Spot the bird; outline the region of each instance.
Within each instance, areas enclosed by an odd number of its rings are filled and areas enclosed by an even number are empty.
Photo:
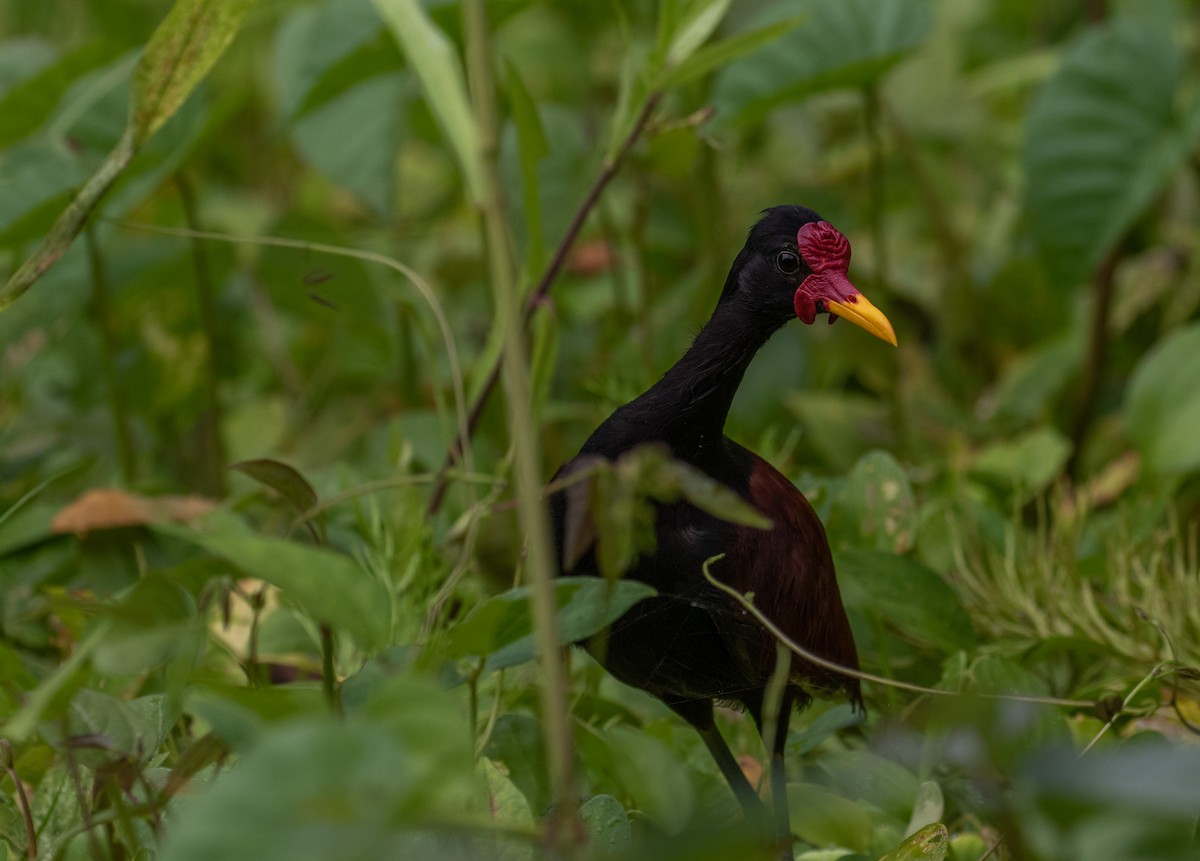
[[[898,342],[890,321],[849,281],[850,244],[844,235],[810,208],[788,204],[764,210],[732,264],[712,315],[680,359],[644,393],[614,411],[588,438],[576,456],[557,471],[556,481],[598,458],[613,461],[643,444],[667,445],[672,456],[730,489],[772,521],[769,531],[725,522],[684,501],[655,504],[655,549],[638,557],[624,576],[652,585],[657,594],[635,604],[602,635],[583,644],[614,678],[654,695],[698,732],[747,816],[783,847],[783,858],[792,857],[783,752],[791,713],[808,705],[814,693],[846,697],[859,712],[863,710],[859,680],[799,659],[792,660],[777,713],[768,715],[767,692],[777,660],[776,639],[734,599],[708,582],[703,569],[715,557],[712,574],[741,593],[753,593],[753,603],[793,641],[840,667],[858,670],[857,650],[837,584],[831,550],[821,522],[805,496],[770,463],[725,435],[724,428],[736,391],[756,352],[793,317],[809,325],[825,314],[831,323],[842,317],[895,346]],[[713,719],[717,703],[743,708],[753,719],[761,736],[770,721],[774,727],[770,764],[770,812],[745,775]],[[581,552],[567,547],[568,508],[578,496],[561,491],[550,495],[550,518],[561,574],[600,576],[594,544]]]

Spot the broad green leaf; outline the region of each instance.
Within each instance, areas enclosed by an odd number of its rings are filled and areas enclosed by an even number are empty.
[[[483,170],[478,145],[478,132],[470,106],[461,65],[453,46],[443,33],[432,21],[417,0],[373,0],[374,5],[402,47],[411,67],[419,78],[430,110],[436,118],[459,161],[467,188],[473,200],[480,201],[484,196]]]
[[[1031,229],[1062,290],[1088,278],[1104,256],[1141,216],[1169,179],[1184,163],[1200,135],[1200,100],[1194,100],[1187,112],[1179,109],[1177,96],[1185,71],[1185,57],[1175,38],[1161,26],[1123,15],[1088,31],[1068,50],[1058,71],[1039,91],[1030,109],[1024,151],[1028,210]]]
[[[348,633],[367,649],[378,649],[387,644],[391,629],[391,600],[386,587],[377,579],[349,558],[332,551],[277,538],[263,537],[213,518],[200,530],[168,524],[154,524],[154,529],[200,546],[227,561],[247,576],[258,578],[278,587],[316,619]]]
[[[365,721],[338,721],[327,719],[301,719],[275,730],[245,754],[235,768],[228,770],[209,786],[181,801],[166,825],[158,858],[164,861],[204,858],[252,858],[262,861],[333,858],[453,858],[461,837],[436,838],[413,832],[412,826],[441,809],[446,816],[460,811],[473,782],[470,756],[448,759],[423,749],[402,736]]]
[[[151,573],[144,576],[108,612],[110,621],[93,657],[93,665],[102,673],[115,675],[140,673],[155,667],[178,655],[202,655],[205,642],[205,621],[198,616],[195,601],[187,591],[160,574]]]
[[[551,801],[551,791],[548,775],[544,740],[537,720],[528,714],[506,713],[498,718],[484,754],[488,757],[503,763],[507,768],[510,779],[521,790],[533,811],[543,811]]]
[[[249,751],[255,743],[287,722],[304,714],[320,711],[323,704],[322,692],[315,686],[301,686],[297,685],[251,688],[229,685],[195,684],[189,688],[185,698],[185,711],[197,717],[210,727],[214,735],[231,748],[239,752]]]
[[[277,37],[274,70],[283,113],[289,120],[289,134],[299,153],[315,168],[351,192],[377,212],[386,215],[393,211],[396,198],[396,154],[399,149],[412,89],[395,45],[369,0],[332,0],[294,11],[284,22]]]
[[[632,841],[632,829],[629,816],[618,800],[609,795],[596,795],[586,801],[581,807],[580,812],[588,838],[588,846],[592,854],[601,857],[610,857],[628,852]]]
[[[386,36],[381,19],[369,0],[327,0],[322,3],[297,8],[286,17],[278,28],[274,54],[274,80],[279,92],[280,113],[289,120],[294,120],[306,113],[316,110],[371,77],[398,69],[403,65],[393,40]],[[390,62],[380,63],[374,50],[377,45],[382,50],[384,39],[390,48]]]
[[[93,768],[110,761],[123,758],[138,760],[149,758],[156,752],[161,740],[159,727],[147,719],[141,707],[135,708],[109,694],[87,688],[75,692],[64,724],[52,721],[45,726],[43,733],[51,743],[60,746],[69,744],[77,753],[83,763]]]
[[[1042,343],[1004,368],[996,385],[994,410],[997,417],[1025,422],[1045,416],[1077,374],[1084,356],[1084,340],[1074,331],[1062,337]]]
[[[866,749],[832,751],[820,757],[819,765],[827,774],[824,781],[845,797],[861,802],[883,811],[901,822],[907,821],[920,785],[916,776],[902,764]]]
[[[898,846],[880,858],[880,861],[944,861],[950,848],[948,831],[945,825],[937,822],[922,827],[907,838]]]
[[[396,156],[403,132],[403,115],[410,101],[408,80],[401,72],[394,72],[369,78],[336,98],[298,118],[289,133],[300,154],[318,170],[353,193],[377,213],[388,215],[394,210],[397,191]]]
[[[147,43],[134,74],[130,129],[135,149],[161,127],[178,109],[194,88],[204,77],[236,34],[245,16],[256,0],[176,0],[175,4]]]
[[[1005,483],[1021,491],[1026,499],[1043,491],[1059,475],[1071,451],[1071,443],[1053,428],[1044,427],[1032,430],[1011,439],[993,443],[979,453],[971,466],[972,473]]]
[[[854,802],[825,788],[809,783],[789,783],[787,788],[790,817],[792,829],[800,838],[815,845],[844,847],[861,852],[867,850],[872,830],[872,820],[865,807]]]
[[[32,75],[35,66],[21,67],[21,82],[12,81],[0,100],[0,114],[5,120],[0,126],[0,148],[4,148],[34,133],[46,122],[69,87],[90,70],[114,59],[114,46],[92,42],[65,55],[60,59]]]
[[[509,777],[505,774],[488,758],[480,757],[476,770],[486,792],[487,812],[491,819],[501,826],[513,826],[529,828],[534,827],[534,817],[527,800]],[[501,844],[496,849],[494,857],[499,861],[527,861],[533,857],[533,848],[527,844]]]
[[[888,453],[876,449],[863,456],[850,472],[834,500],[833,508],[828,521],[828,529],[831,541],[835,546],[850,546],[902,553],[910,549],[915,539],[917,512],[910,480],[903,467]]]
[[[1159,473],[1174,474],[1190,472],[1200,467],[1200,388],[1200,324],[1193,324],[1169,335],[1142,359],[1132,376],[1123,410],[1125,421],[1149,468]]]
[[[794,102],[817,92],[846,87],[862,87],[878,80],[895,64],[924,40],[932,24],[932,6],[923,0],[794,0],[770,4],[770,22],[805,15],[802,25],[758,51],[721,70],[713,93],[720,123],[761,116],[777,104]]]
[[[971,621],[951,587],[936,573],[910,558],[872,550],[846,550],[835,555],[838,578],[847,607],[878,618],[882,623],[897,630],[914,642],[933,646],[947,652],[970,648],[976,643]]]
[[[493,597],[472,610],[450,633],[451,648],[459,656],[475,655],[486,656],[488,670],[504,668],[533,659],[536,653],[530,604],[531,586],[521,586]],[[582,640],[604,629],[639,601],[656,593],[650,586],[634,581],[613,581],[592,577],[560,577],[553,582],[560,643],[565,645]]]
[[[638,808],[651,818],[657,826],[669,834],[678,834],[691,817],[695,798],[695,791],[688,777],[685,764],[677,754],[663,742],[641,730],[625,724],[618,724],[605,731],[604,736],[612,750],[611,762],[616,772],[616,776],[628,795],[636,800]]]

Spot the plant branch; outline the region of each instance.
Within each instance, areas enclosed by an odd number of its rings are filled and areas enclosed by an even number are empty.
[[[113,326],[112,304],[107,275],[93,224],[89,222],[84,231],[86,248],[93,288],[94,310],[101,340],[101,365],[108,391],[113,430],[122,480],[127,486],[132,485],[135,479],[135,457],[128,421],[128,405],[117,374],[116,361],[117,344]]]
[[[527,325],[536,309],[550,292],[587,218],[596,205],[607,186],[620,169],[627,156],[645,129],[652,114],[662,98],[662,91],[656,90],[648,95],[629,132],[615,155],[606,162],[576,211],[540,280],[525,300],[521,325]],[[443,468],[443,473],[458,461],[474,433],[486,405],[500,378],[503,359],[502,355],[495,360],[480,390],[468,410],[465,433],[458,436],[448,449]],[[444,499],[447,482],[443,477],[433,489],[427,512],[431,515],[438,511]]]
[[[1115,271],[1121,256],[1122,243],[1113,248],[1105,257],[1097,269],[1093,282],[1093,297],[1087,363],[1085,367],[1078,410],[1071,435],[1072,451],[1066,467],[1067,474],[1073,478],[1078,478],[1084,448],[1091,430],[1107,362],[1111,312],[1115,288]]]
[[[530,386],[530,375],[524,340],[524,326],[531,309],[526,305],[524,317],[519,314],[520,300],[506,215],[502,202],[496,164],[497,137],[494,87],[485,0],[463,0],[469,90],[478,130],[483,192],[479,205],[486,233],[489,273],[502,340],[502,371],[505,387],[520,521],[525,538],[536,643],[542,670],[541,707],[554,808],[546,839],[551,849],[571,858],[578,856],[584,837],[578,814],[578,794],[573,775],[573,744],[571,736],[566,672],[559,654],[556,610],[552,586],[555,572],[548,515],[541,497],[540,453]]]
[[[219,377],[217,367],[218,343],[218,330],[215,291],[203,239],[195,233],[191,236],[192,254],[201,326],[206,350],[205,365],[205,409],[200,419],[204,438],[204,460],[201,471],[205,492],[222,498],[226,492],[224,464],[226,459],[221,431],[222,415],[219,393]],[[194,232],[201,228],[192,185],[181,171],[175,175],[175,183],[179,193],[185,221]]]

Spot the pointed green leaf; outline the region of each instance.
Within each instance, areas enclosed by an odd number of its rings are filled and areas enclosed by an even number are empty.
[[[259,483],[275,491],[299,513],[306,512],[318,504],[318,495],[311,485],[299,471],[289,465],[273,459],[254,459],[231,464],[228,468],[245,474]]]
[[[424,90],[428,107],[436,118],[459,161],[468,190],[475,202],[484,198],[483,170],[478,149],[478,132],[471,110],[461,64],[451,42],[429,17],[417,0],[373,0],[374,5],[402,47]]]
[[[947,828],[940,823],[933,823],[920,828],[895,848],[882,857],[879,861],[944,861],[949,851],[949,836]]]
[[[0,291],[0,311],[5,310],[49,269],[68,249],[101,199],[125,170],[141,145],[175,113],[232,39],[254,0],[177,0],[167,17],[152,35],[134,73],[130,117],[124,134],[117,145],[73,199],[35,251],[18,269]]]
[[[530,586],[521,586],[493,597],[473,609],[450,633],[451,648],[458,656],[487,655],[487,669],[499,669],[532,660],[536,653],[530,604]],[[560,577],[553,582],[555,602],[557,609],[560,644],[565,645],[584,639],[604,629],[639,601],[655,594],[653,587],[634,581],[613,581],[592,577]]]
[[[676,28],[667,50],[665,66],[669,69],[674,68],[684,62],[696,52],[718,27],[730,7],[732,0],[702,0],[702,2],[693,2],[685,15]]]
[[[795,16],[748,32],[735,35],[699,49],[686,59],[667,71],[662,81],[662,89],[668,89],[689,83],[719,68],[723,68],[756,51],[796,28],[805,20],[805,16]]]
[[[387,644],[391,629],[391,597],[382,583],[348,557],[332,551],[282,539],[258,536],[235,523],[209,517],[199,530],[166,523],[154,524],[154,529],[195,544],[226,560],[247,576],[259,578],[279,588],[314,618],[349,634],[365,647],[376,650]]]
[[[255,0],[178,0],[150,38],[134,72],[130,126],[135,148],[139,146],[175,113],[232,40]]]

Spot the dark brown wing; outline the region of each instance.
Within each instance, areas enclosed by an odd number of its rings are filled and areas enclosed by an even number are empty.
[[[721,566],[721,578],[742,592],[754,592],[756,605],[770,609],[769,618],[793,641],[816,654],[838,664],[857,669],[858,663],[854,640],[840,596],[831,553],[824,528],[809,502],[786,477],[759,456],[749,453],[751,465],[747,497],[775,526],[768,531],[739,526],[729,562]],[[859,681],[824,669],[794,657],[791,679],[796,683],[831,690],[842,690],[856,703],[860,701]],[[758,642],[759,655],[746,657],[765,667],[774,666],[774,644],[769,637]]]

